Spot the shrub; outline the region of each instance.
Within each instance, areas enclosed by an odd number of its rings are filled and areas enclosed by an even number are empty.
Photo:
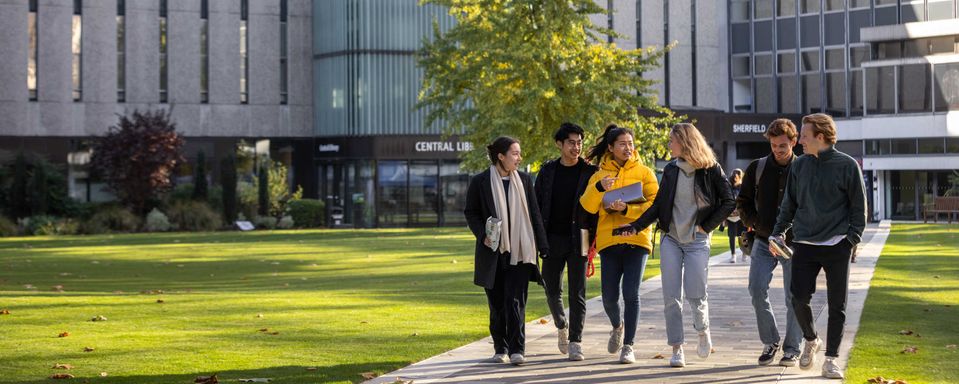
[[[43,215],[37,215],[24,218],[20,220],[20,225],[24,233],[30,235],[50,235],[55,234],[55,228],[56,218],[51,216]]]
[[[150,211],[146,217],[145,226],[145,230],[149,232],[164,232],[170,230],[171,225],[167,216],[162,212],[156,208],[155,208]]]
[[[248,218],[252,218],[256,216],[258,208],[258,200],[257,188],[253,183],[247,182],[238,182],[237,187],[237,192],[239,213]]]
[[[187,231],[214,231],[222,227],[222,221],[219,214],[215,213],[205,202],[188,201],[175,203],[169,210],[169,220],[174,224],[177,229]]]
[[[222,160],[221,171],[221,180],[222,186],[220,195],[222,200],[223,214],[226,221],[231,223],[237,220],[237,176],[235,160],[233,155],[229,155]]]
[[[266,216],[255,216],[253,220],[253,224],[258,228],[263,229],[273,229],[277,226],[277,221],[274,217]]]
[[[325,204],[323,201],[314,199],[301,199],[289,202],[289,213],[296,227],[307,228],[313,228],[322,226],[324,222]]]
[[[79,225],[77,221],[69,218],[56,218],[48,216],[36,216],[33,218],[41,218],[39,219],[32,219],[29,221],[32,228],[33,228],[31,233],[36,236],[72,235],[79,233]]]
[[[289,229],[293,228],[294,224],[294,222],[291,216],[287,215],[288,216],[284,216],[277,222],[276,227],[280,229]]]
[[[0,216],[0,237],[7,237],[14,236],[18,235],[18,228],[16,224],[4,216]]]
[[[92,217],[80,226],[83,233],[92,234],[96,234],[116,232],[134,232],[140,227],[140,219],[127,209],[116,205],[106,205],[91,216]]]

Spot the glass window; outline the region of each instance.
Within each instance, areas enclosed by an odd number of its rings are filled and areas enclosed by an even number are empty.
[[[946,54],[959,53],[956,48],[959,48],[959,38],[950,36],[949,37],[929,38],[928,50],[929,54]]]
[[[772,51],[772,39],[773,35],[772,30],[772,21],[754,22],[754,48],[756,52]]]
[[[875,26],[893,25],[898,23],[897,7],[885,7],[879,8],[878,6],[875,10]],[[892,1],[895,3],[895,0]]]
[[[775,101],[776,91],[775,80],[771,77],[762,77],[756,79],[756,95],[757,113],[776,113],[777,109],[776,100]]]
[[[880,155],[880,140],[864,140],[864,155]]]
[[[916,143],[916,139],[890,139],[891,149],[891,154],[896,155],[913,155],[917,153]]]
[[[921,2],[909,4],[905,4],[905,0],[904,3],[901,7],[901,23],[907,23],[911,22],[924,21],[925,17],[925,4]]]
[[[751,51],[750,40],[750,28],[749,24],[744,24],[738,23],[732,25],[732,53],[747,53]]]
[[[867,9],[862,10],[852,11],[849,12],[849,43],[856,43],[861,41],[860,32],[862,28],[866,28],[872,26],[872,17],[871,10]]]
[[[930,87],[931,77],[931,72],[929,64],[917,64],[913,65],[904,65],[899,68],[899,112],[903,113],[916,112],[931,112],[932,108]]]
[[[877,140],[878,142],[879,155],[890,155],[891,153],[891,147],[890,142],[887,138],[882,140]]]
[[[750,18],[750,0],[730,0],[730,4],[731,20],[733,22],[748,21]]]
[[[778,54],[778,71],[780,74],[787,73],[796,73],[796,55],[792,51],[787,53],[782,53]]]
[[[434,160],[417,160],[411,162],[409,174],[409,220],[412,225],[437,225],[439,221],[438,190],[438,163]]]
[[[777,8],[779,16],[791,16],[795,15],[796,11],[796,0],[777,0]]]
[[[796,18],[789,18],[785,19],[777,20],[777,48],[781,50],[784,49],[792,49],[796,48]]]
[[[826,79],[825,85],[826,87],[826,113],[835,116],[846,116],[846,93],[845,72],[836,72],[834,73],[825,73]]]
[[[920,154],[941,154],[945,152],[945,143],[944,138],[918,138],[918,150]]]
[[[802,95],[803,109],[803,114],[818,113],[823,112],[822,107],[822,103],[820,81],[820,75],[816,74],[810,74],[808,75],[802,75],[803,91]]]
[[[846,34],[845,29],[845,13],[839,12],[835,12],[824,15],[824,39],[825,45],[841,45],[845,44],[845,38]]]
[[[959,110],[959,63],[950,63],[948,64],[939,64],[935,65],[935,89],[936,111]]]
[[[288,47],[287,38],[288,30],[287,22],[280,22],[280,58],[279,60],[280,82],[279,86],[280,90],[280,104],[286,104],[288,100]]]
[[[773,14],[773,0],[755,0],[755,18],[757,19],[772,18]]]
[[[929,0],[927,7],[929,21],[950,19],[955,17],[954,13],[955,13],[952,0]]]
[[[800,90],[799,84],[797,76],[784,76],[780,78],[779,98],[780,104],[780,111],[783,113],[800,113],[799,99],[798,95]]]
[[[875,0],[875,3],[877,7],[885,5],[893,5],[897,4],[899,0]]]
[[[949,153],[959,153],[959,137],[947,137],[946,140],[946,152]]]
[[[826,11],[828,11],[843,10],[845,6],[845,0],[825,0]]]
[[[850,68],[860,68],[863,62],[868,61],[870,58],[871,51],[869,46],[855,46],[849,48],[850,54]]]
[[[27,85],[30,100],[37,100],[38,96],[37,89],[37,53],[38,55],[37,15],[36,11],[37,5],[37,0],[30,0],[30,7],[31,10],[28,16],[28,52]]]
[[[877,44],[877,59],[883,59],[902,58],[902,44],[899,42],[885,42]]]
[[[809,13],[818,13],[820,10],[820,0],[800,0],[800,10],[802,14]]]
[[[849,0],[849,8],[858,8],[869,7],[870,5],[870,0]]]
[[[377,219],[380,226],[406,225],[407,221],[408,191],[408,180],[409,176],[406,161],[379,161],[377,165],[378,193],[377,201],[378,203],[378,215]]]
[[[732,88],[733,106],[734,112],[740,113],[745,112],[752,112],[752,94],[753,96],[752,85],[750,79],[738,79],[731,82]]]
[[[72,97],[74,101],[80,101],[82,97],[82,17],[80,14],[80,0],[75,0],[74,3],[75,8],[72,23],[72,90]]]
[[[469,173],[460,169],[459,162],[448,160],[444,160],[441,164],[440,168],[442,217],[441,225],[456,224],[466,224],[464,211],[466,204],[466,198],[470,177]]]
[[[757,54],[754,59],[755,63],[755,76],[767,75],[771,75],[773,72],[773,68],[772,55],[768,54]]]
[[[836,70],[843,70],[845,67],[845,49],[841,48],[834,48],[825,50],[825,71]]]
[[[857,70],[855,71],[850,71],[850,86],[849,90],[850,94],[850,105],[849,116],[862,116],[864,104],[863,95],[863,70]]]
[[[750,60],[749,56],[736,56],[732,58],[732,67],[733,77],[750,77]]]
[[[802,51],[801,54],[801,72],[815,72],[819,71],[819,51]]]
[[[868,114],[890,114],[895,113],[895,105],[896,101],[895,88],[895,67],[874,67],[865,69],[866,85],[865,96],[866,94],[866,106]]]
[[[819,18],[818,14],[813,16],[805,16],[801,18],[800,42],[802,48],[820,46],[820,29]]]

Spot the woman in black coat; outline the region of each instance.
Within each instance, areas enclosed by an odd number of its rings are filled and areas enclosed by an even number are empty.
[[[469,185],[464,213],[469,227],[476,238],[474,270],[474,284],[485,287],[490,313],[490,333],[493,339],[495,352],[490,361],[517,365],[525,362],[525,312],[529,281],[541,283],[537,254],[544,258],[548,253],[548,244],[530,176],[517,170],[522,159],[518,140],[507,137],[499,137],[487,148],[492,164],[489,169],[473,177]],[[501,220],[500,241],[495,245],[487,236],[487,220],[492,217]]]

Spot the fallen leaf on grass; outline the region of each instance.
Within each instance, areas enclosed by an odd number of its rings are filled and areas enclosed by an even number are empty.
[[[237,380],[240,382],[262,383],[267,383],[272,381],[272,379],[270,378],[241,378]]]
[[[83,352],[92,352],[96,349],[95,348],[89,347],[84,347]]]
[[[268,333],[271,335],[277,335],[281,332],[275,331],[273,332]]]
[[[10,311],[6,309],[2,309],[1,311],[0,309],[0,315],[9,315],[10,313]]]
[[[307,367],[306,370],[309,371],[316,371],[319,369],[316,367]]]
[[[105,317],[101,315],[97,315],[97,316],[91,319],[91,321],[96,322],[101,321],[105,321],[109,320]]]
[[[51,290],[55,292],[64,292],[64,288],[63,285],[56,285],[52,287]]]
[[[263,314],[258,314],[254,317],[258,318],[262,318],[264,317]]]
[[[162,299],[158,299],[157,298],[156,303],[164,303],[166,302]]]
[[[902,330],[898,332],[900,333],[898,334],[903,335],[912,335],[914,332],[911,330]]]
[[[194,383],[205,384],[218,384],[219,382],[217,376],[217,374],[215,374],[211,376],[199,376],[195,378]]]
[[[934,275],[933,278],[939,279],[941,277],[938,275]]]
[[[50,379],[71,379],[75,377],[74,375],[68,374],[58,373],[60,374],[55,374],[50,376]]]
[[[651,358],[653,359],[664,359],[665,357],[660,353],[656,354],[656,355]]]
[[[69,364],[63,364],[57,363],[50,369],[65,369],[67,370],[75,368],[71,365]]]
[[[957,349],[957,345],[955,344],[949,344],[951,345],[946,345],[945,348],[951,350],[955,350]]]
[[[107,377],[108,375],[108,373],[106,372],[100,372],[99,375],[101,377]]]
[[[539,318],[539,323],[541,324],[545,324],[549,323],[549,320],[545,318],[541,318],[540,320]]]
[[[360,376],[367,380],[371,380],[377,377],[379,375],[373,372],[364,372],[360,374]]]
[[[906,347],[900,352],[904,354],[906,353],[910,353],[914,354],[918,353],[919,348],[915,346],[910,346]]]
[[[270,330],[267,328],[263,328],[258,330],[260,332],[267,332]]]
[[[419,336],[418,332],[413,332],[415,333],[411,334],[411,337],[414,337]]]
[[[61,338],[70,336],[70,333],[68,332],[62,332],[57,336]]]
[[[867,381],[868,383],[877,384],[908,384],[906,381],[897,379],[885,379],[885,378],[881,376],[876,376],[878,377],[868,379]]]

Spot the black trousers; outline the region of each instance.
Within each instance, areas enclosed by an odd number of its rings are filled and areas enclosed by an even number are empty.
[[[583,328],[585,323],[586,307],[586,276],[587,258],[581,255],[579,244],[574,243],[573,239],[569,236],[549,234],[550,253],[547,258],[543,260],[542,275],[545,287],[547,302],[557,329],[569,327],[569,342],[581,342]],[[562,284],[563,270],[567,268],[567,277],[570,307],[569,322],[567,319],[562,298],[563,289]]]
[[[743,232],[744,228],[739,221],[735,221],[735,222],[727,220],[725,223],[727,228],[727,235],[729,239],[729,246],[732,254],[734,254],[737,248],[736,243],[739,235]]]
[[[528,294],[528,284],[536,266],[532,264],[520,264],[513,266],[507,263],[500,262],[496,275],[493,289],[485,289],[490,312],[490,321],[489,330],[494,343],[495,354],[525,354],[525,312]]]
[[[806,340],[814,340],[818,337],[815,328],[810,301],[816,289],[816,282],[820,269],[825,271],[827,283],[828,323],[825,356],[837,357],[843,335],[845,322],[845,308],[847,303],[849,266],[852,249],[852,244],[845,239],[838,244],[831,246],[817,246],[799,243],[794,243],[794,255],[792,259],[792,279],[790,287],[793,298],[792,302],[798,323]]]

